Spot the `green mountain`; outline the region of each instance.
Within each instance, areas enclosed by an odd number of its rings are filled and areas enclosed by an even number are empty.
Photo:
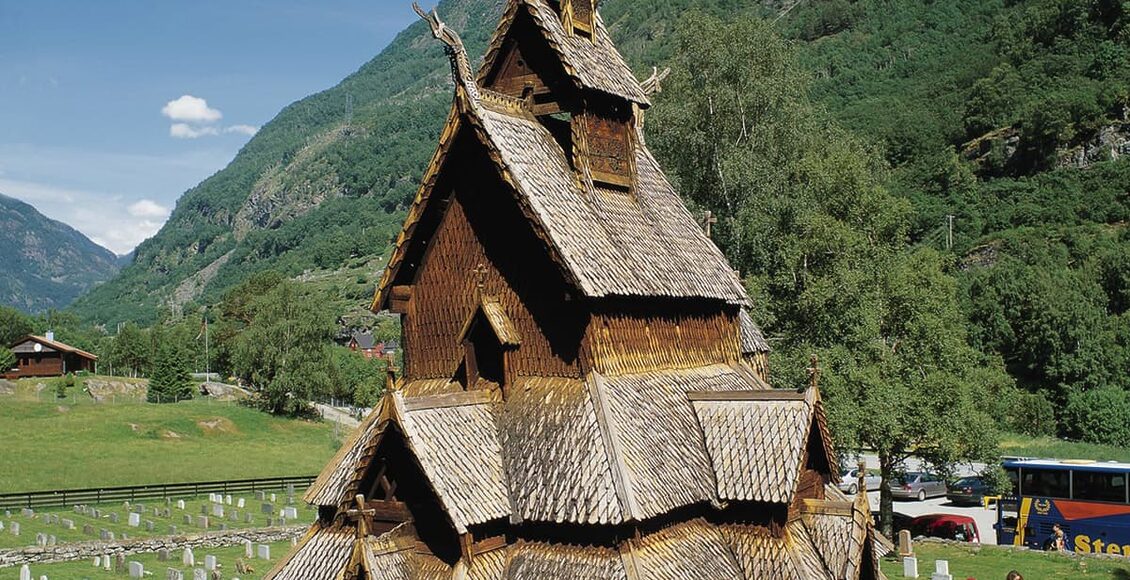
[[[624,56],[641,78],[670,57],[672,32],[685,12],[695,8],[724,18],[765,17],[790,41],[810,75],[811,95],[832,119],[881,151],[890,168],[886,187],[912,202],[915,224],[909,241],[951,253],[966,305],[970,335],[984,351],[1001,354],[1013,374],[1036,389],[1115,384],[1130,357],[1130,161],[1130,6],[1121,0],[955,0],[944,2],[905,0],[834,0],[741,2],[737,0],[605,0],[600,11]],[[289,105],[253,138],[229,166],[184,194],[164,229],[139,247],[132,265],[75,303],[76,312],[95,322],[152,321],[165,309],[186,310],[215,301],[227,288],[266,268],[320,287],[345,310],[363,307],[437,138],[452,94],[446,57],[421,22],[402,32],[383,52],[335,87]],[[500,0],[443,0],[438,12],[463,38],[472,57],[481,55],[504,3]]]
[[[49,309],[60,309],[67,306],[78,296],[97,284],[109,279],[118,271],[117,258],[112,252],[96,244],[77,231],[63,223],[47,218],[30,205],[0,194],[0,273],[0,304],[33,313]]]

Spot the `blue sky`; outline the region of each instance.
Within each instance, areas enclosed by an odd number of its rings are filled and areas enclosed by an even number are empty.
[[[182,192],[225,166],[259,126],[270,120],[282,107],[309,94],[332,86],[380,52],[415,17],[408,0],[201,0],[176,2],[164,0],[0,0],[0,193],[25,200],[50,217],[64,221],[115,252],[123,254],[157,231]],[[420,1],[428,9],[436,0]]]

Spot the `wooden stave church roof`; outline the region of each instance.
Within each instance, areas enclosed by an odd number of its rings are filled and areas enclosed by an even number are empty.
[[[505,182],[509,184],[521,209],[547,247],[551,258],[560,266],[567,280],[587,298],[615,297],[705,298],[743,306],[749,302],[742,284],[719,249],[703,233],[664,174],[644,142],[641,128],[637,123],[633,140],[636,176],[631,196],[598,188],[575,172],[553,135],[514,99],[480,88],[474,79],[457,79],[456,98],[438,145],[373,298],[372,310],[385,308],[393,282],[401,275],[409,275],[417,265],[405,263],[408,249],[419,233],[417,228],[434,197],[433,193],[458,134],[469,131],[484,147]],[[543,0],[511,0],[507,14],[528,6],[533,15],[549,9]],[[626,67],[608,63],[608,76],[625,75],[635,87],[639,86]],[[499,44],[508,24],[505,18],[493,44]],[[622,60],[609,42],[608,48],[622,65]]]

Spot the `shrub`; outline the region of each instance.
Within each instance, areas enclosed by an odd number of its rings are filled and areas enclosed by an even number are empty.
[[[1130,445],[1130,392],[1114,387],[1105,387],[1092,390],[1072,392],[1063,413],[1063,428],[1066,435],[1073,438],[1095,443],[1124,446]]]
[[[66,379],[61,377],[54,381],[54,388],[56,397],[60,399],[66,398],[67,395],[66,390],[68,385]]]
[[[1044,394],[1022,392],[1017,394],[1010,419],[1010,429],[1016,432],[1031,436],[1055,436],[1057,431],[1057,426],[1054,407]]]
[[[1010,493],[1012,484],[1007,474],[1001,465],[997,464],[993,464],[987,466],[979,475],[983,478],[989,490],[989,493],[993,495],[1001,495]]]

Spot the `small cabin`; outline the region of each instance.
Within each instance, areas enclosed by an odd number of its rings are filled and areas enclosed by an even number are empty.
[[[5,379],[16,379],[26,377],[54,377],[82,371],[94,372],[98,356],[55,340],[52,332],[47,332],[46,336],[28,335],[9,346],[16,358],[16,365],[2,374]]]

